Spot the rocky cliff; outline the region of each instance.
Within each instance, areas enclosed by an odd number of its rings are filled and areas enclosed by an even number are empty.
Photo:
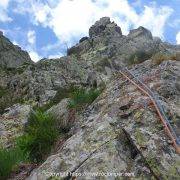
[[[22,50],[19,46],[15,45],[13,45],[5,36],[4,37],[2,32],[0,32],[0,66],[7,68],[16,68],[24,63],[28,63],[31,64],[33,63],[30,58],[29,54],[25,51]]]
[[[0,61],[2,66],[13,67],[13,70],[2,69],[0,73],[0,101],[1,105],[0,128],[0,134],[3,146],[7,147],[11,146],[13,137],[23,134],[23,127],[27,122],[27,117],[32,107],[41,107],[48,105],[47,111],[51,112],[63,122],[72,121],[69,117],[68,100],[64,94],[70,87],[75,86],[87,88],[93,87],[98,88],[103,86],[103,90],[97,99],[80,111],[74,112],[73,117],[73,126],[67,139],[57,147],[44,163],[34,170],[27,179],[34,180],[42,180],[50,178],[59,178],[61,177],[53,177],[61,173],[68,179],[72,178],[72,174],[67,174],[66,172],[72,173],[76,176],[80,173],[121,173],[121,178],[128,178],[122,175],[124,173],[131,173],[132,178],[153,179],[178,179],[180,175],[179,163],[180,159],[166,133],[163,129],[156,111],[149,98],[144,94],[135,86],[124,78],[121,74],[114,70],[114,68],[124,67],[128,67],[134,75],[144,82],[149,87],[160,97],[160,101],[178,136],[179,136],[180,104],[180,56],[179,58],[180,47],[171,45],[163,42],[158,38],[152,36],[151,32],[143,27],[131,30],[127,36],[122,35],[121,29],[115,22],[111,22],[109,17],[103,17],[92,26],[89,30],[89,37],[84,37],[80,39],[79,43],[67,50],[67,56],[57,59],[50,59],[42,60],[35,64],[31,63],[29,56],[18,48],[13,46],[5,37],[1,35],[2,43],[0,46]],[[91,176],[85,175],[77,178],[80,179],[116,179],[115,175],[103,176]],[[56,104],[51,104],[52,100],[56,100]],[[57,98],[60,93],[61,98]],[[27,61],[26,65],[22,64]],[[7,97],[11,97],[9,101]]]

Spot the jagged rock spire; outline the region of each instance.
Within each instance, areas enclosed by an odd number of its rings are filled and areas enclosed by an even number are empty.
[[[102,17],[100,20],[96,21],[96,23],[92,26],[91,26],[89,30],[89,34],[90,38],[92,38],[98,36],[105,34],[103,33],[110,35],[110,34],[113,35],[119,35],[121,36],[122,35],[121,28],[119,26],[118,27],[116,23],[112,22],[111,22],[109,17]]]

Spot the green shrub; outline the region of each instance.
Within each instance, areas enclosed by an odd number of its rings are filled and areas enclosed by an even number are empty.
[[[103,83],[100,88],[101,89],[94,89],[94,88],[89,90],[85,90],[85,88],[81,88],[76,86],[71,85],[70,87],[66,88],[60,88],[58,89],[56,94],[54,98],[48,103],[40,107],[35,107],[35,111],[36,110],[44,112],[54,105],[58,104],[61,100],[65,98],[69,98],[71,99],[69,103],[69,108],[75,108],[77,109],[81,107],[85,104],[89,104],[95,100],[99,95],[104,88],[105,86]]]
[[[0,98],[6,94],[6,90],[0,86]]]
[[[30,160],[34,162],[41,162],[50,152],[52,147],[58,136],[58,131],[56,127],[56,121],[48,114],[40,111],[36,111],[31,113],[28,123],[28,126],[26,130],[25,134],[17,139],[17,145],[26,155],[28,152]]]
[[[14,94],[11,90],[3,89],[5,90],[2,90],[1,94],[2,96],[0,98],[0,114],[4,113],[4,110],[9,107],[10,107],[15,104],[19,103],[23,103],[23,101],[22,97],[16,96]]]
[[[18,166],[18,164],[24,161],[26,161],[26,157],[19,148],[14,148],[10,149],[0,149],[0,179],[7,179],[9,176],[12,170]]]
[[[57,92],[53,99],[50,100],[50,102],[40,107],[35,107],[35,110],[39,110],[44,112],[50,108],[54,105],[58,104],[61,100],[65,98],[69,98],[71,93],[72,93],[78,89],[78,88],[72,85],[71,86],[63,88],[59,88],[58,87]]]
[[[144,62],[144,61],[149,59],[152,55],[152,53],[143,51],[139,51],[135,52],[135,53],[131,55],[127,61],[128,65],[131,65],[140,63]]]
[[[69,108],[74,108],[78,109],[83,107],[83,105],[89,104],[93,102],[99,95],[101,92],[101,90],[95,89],[86,90],[82,88],[80,89],[78,89],[72,93],[70,97],[71,99],[69,103]]]

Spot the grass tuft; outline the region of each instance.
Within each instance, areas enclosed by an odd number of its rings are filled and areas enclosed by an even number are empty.
[[[29,120],[27,129],[25,134],[17,139],[17,145],[24,153],[25,154],[29,153],[29,157],[32,162],[40,162],[49,154],[54,143],[57,139],[58,135],[58,131],[56,126],[56,122],[52,116],[51,115],[44,112],[38,111],[36,111],[31,113]]]
[[[152,53],[151,52],[147,52],[139,50],[140,51],[138,51],[131,55],[127,61],[128,65],[138,64],[144,62],[144,61],[149,59],[152,55]]]
[[[22,161],[26,161],[27,156],[25,156],[19,148],[12,148],[10,149],[0,149],[0,179],[3,180],[7,179],[10,175],[11,171],[17,167],[19,163],[24,162]]]
[[[70,97],[71,99],[69,103],[69,108],[81,109],[84,105],[89,104],[90,104],[100,95],[101,91],[102,90],[94,89],[86,90],[82,88],[80,89],[78,89],[72,93]]]

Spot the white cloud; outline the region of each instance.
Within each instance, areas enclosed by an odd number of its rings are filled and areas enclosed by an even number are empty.
[[[142,5],[142,0],[137,0],[131,4],[135,7],[141,7]]]
[[[9,0],[1,0],[0,3],[0,7],[5,8],[9,7],[8,6]]]
[[[39,61],[41,59],[41,55],[40,57],[39,55],[36,51],[36,34],[34,30],[29,30],[27,33],[27,40],[28,44],[27,44],[26,48],[32,60],[35,62]]]
[[[172,14],[173,10],[166,6],[159,6],[155,3],[152,3],[147,6],[143,6],[141,13],[137,13],[134,8],[134,7],[129,4],[127,0],[100,0],[96,1],[88,0],[72,0],[74,1],[66,0],[57,0],[52,3],[52,0],[48,0],[48,3],[40,3],[40,1],[30,0],[28,1],[22,0],[20,1],[24,3],[19,3],[19,6],[23,11],[18,10],[21,12],[28,12],[32,18],[32,22],[37,25],[40,24],[44,26],[47,26],[52,29],[61,42],[63,41],[68,43],[68,45],[71,45],[72,39],[80,36],[87,35],[89,27],[97,20],[101,17],[108,16],[120,26],[124,34],[128,34],[131,27],[135,28],[139,26],[143,26],[151,30],[154,36],[163,37],[164,29],[166,23],[169,16]],[[136,2],[139,4],[141,2],[140,0]]]
[[[9,22],[13,20],[9,17],[8,17],[7,13],[3,10],[0,9],[0,22]]]
[[[175,28],[180,26],[180,19],[176,19],[171,22],[169,22],[169,26]]]
[[[32,50],[27,52],[29,53],[29,54],[32,60],[35,62],[39,61],[41,58],[37,53],[38,52],[36,52]]]
[[[16,45],[20,47],[19,43],[18,42],[14,40],[12,43],[15,45]]]
[[[154,36],[157,36],[163,38],[163,36],[165,24],[169,16],[172,14],[173,10],[170,8],[165,6],[157,8],[155,4],[154,3],[151,7],[145,6],[144,12],[139,16],[138,21],[136,27],[139,26],[143,26],[147,28],[151,31]]]
[[[62,53],[57,54],[48,56],[49,59],[54,59],[59,58],[65,55]]]
[[[13,20],[8,16],[7,10],[9,2],[9,0],[0,0],[0,22],[9,22]]]
[[[121,26],[123,33],[127,34],[131,25],[130,21],[137,21],[138,17],[135,11],[131,8],[126,0],[119,1],[115,0],[107,1],[109,0],[100,0],[93,3],[91,0],[79,0],[73,1],[61,0],[55,8],[48,9],[46,4],[42,9],[42,4],[37,6],[41,6],[41,11],[34,12],[36,25],[38,23],[45,25],[43,26],[48,26],[54,31],[58,38],[69,43],[70,43],[72,38],[77,36],[88,35],[88,28],[97,20],[101,17],[105,16],[109,16],[113,20],[117,22]],[[42,10],[43,18],[40,15]]]
[[[176,36],[176,40],[177,44],[179,44],[180,46],[180,31],[179,31]]]
[[[30,30],[29,32],[28,30],[27,36],[28,42],[33,45],[36,43],[36,34],[34,30]]]
[[[62,44],[59,40],[58,42],[53,44],[49,44],[45,46],[44,46],[40,49],[43,51],[51,51],[51,50],[59,48],[59,50],[62,46]]]

